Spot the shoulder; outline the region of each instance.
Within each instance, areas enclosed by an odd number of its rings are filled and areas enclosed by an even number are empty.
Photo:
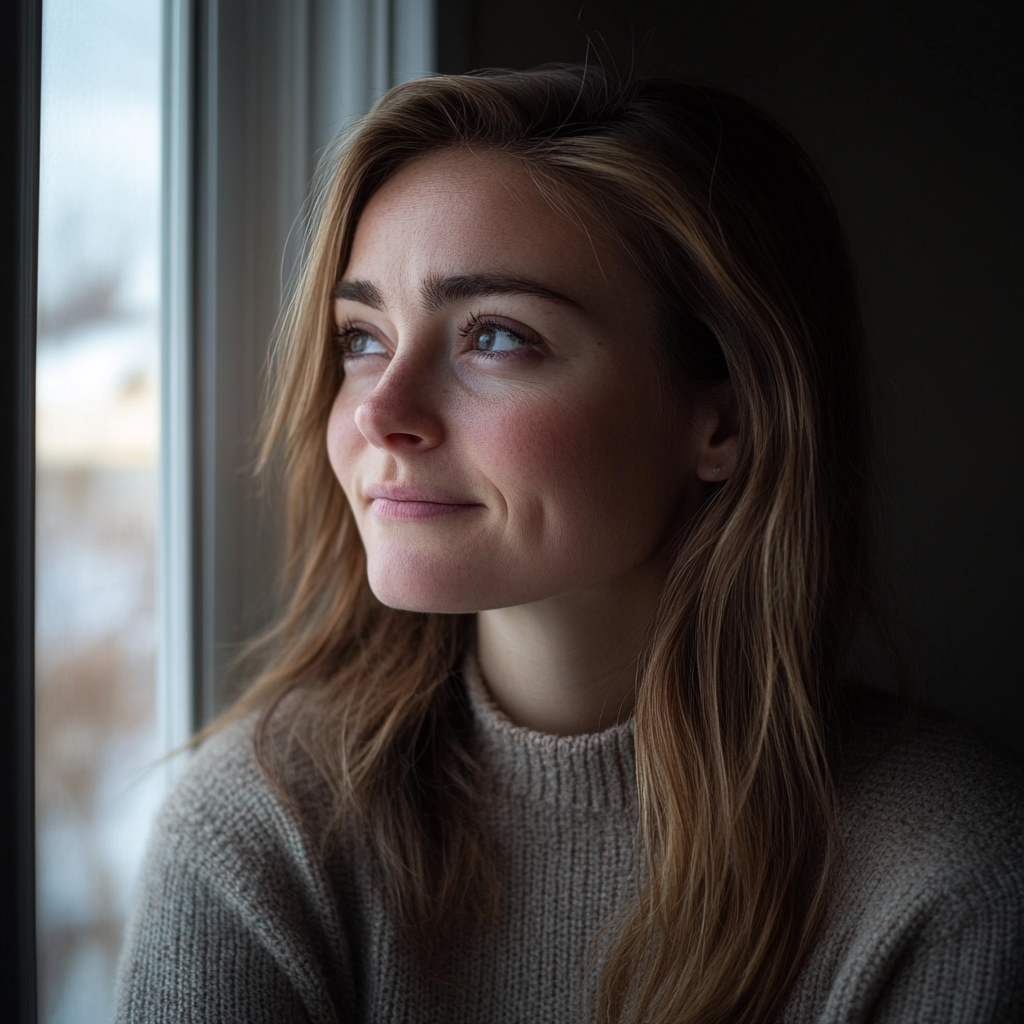
[[[141,883],[145,890],[159,885],[217,894],[237,908],[266,915],[274,903],[283,907],[295,898],[297,888],[305,891],[306,899],[315,898],[314,845],[311,832],[284,794],[266,775],[256,755],[257,716],[251,715],[225,725],[202,743],[158,814],[152,830]]]
[[[864,694],[856,704],[843,746],[839,775],[840,828],[848,855],[893,863],[904,860],[934,876],[954,876],[968,869],[973,877],[986,870],[1007,875],[1024,886],[1024,767],[1016,756],[991,744],[970,727],[925,707],[903,716],[892,700],[876,694]]]
[[[278,817],[281,801],[260,767],[255,750],[256,715],[249,715],[226,724],[205,739],[193,753],[183,774],[163,806],[157,821],[158,832],[188,838],[206,836],[215,840],[244,821],[249,825],[255,820]]]
[[[310,866],[319,861],[319,817],[331,806],[319,777],[306,758],[289,753],[279,781],[271,781],[257,754],[259,715],[251,714],[226,724],[202,743],[158,815],[151,841],[151,858],[160,853],[165,860],[186,857],[194,869],[200,867],[220,877],[228,872],[263,895],[274,892],[275,884],[294,871],[308,876]],[[266,737],[268,751],[279,750],[281,729],[271,729]]]
[[[898,714],[893,702],[875,695],[858,701],[842,746],[838,778],[840,854],[833,875],[832,896],[823,928],[796,985],[787,1020],[882,1022],[923,1019],[949,1023],[1005,1021],[1024,1012],[1024,825],[1024,773],[1018,758],[989,744],[973,730],[938,713],[922,709],[908,717]]]
[[[316,831],[265,776],[255,752],[256,717],[248,717],[226,725],[203,743],[159,814],[153,828],[119,968],[118,1020],[165,1024],[179,1020],[262,1021],[292,1019],[333,1022],[350,989],[348,947],[318,845]],[[316,784],[299,773],[296,790],[308,797]]]

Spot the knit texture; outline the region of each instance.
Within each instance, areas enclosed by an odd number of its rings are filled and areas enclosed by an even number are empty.
[[[453,942],[447,975],[425,969],[396,928],[370,852],[356,828],[323,855],[316,840],[330,807],[326,789],[313,773],[294,781],[296,807],[288,808],[264,777],[253,755],[253,719],[235,722],[206,742],[163,809],[154,828],[119,971],[116,1019],[124,1024],[260,1024],[382,1022],[493,1024],[590,1020],[593,985],[603,948],[638,891],[633,726],[628,722],[591,736],[554,737],[514,726],[495,708],[477,680],[470,685],[483,773],[486,825],[503,880],[500,920]],[[843,861],[825,925],[777,1020],[786,1024],[926,1023],[1001,1024],[1024,1021],[1024,778],[1017,764],[943,718],[922,716],[912,727],[894,732],[886,703],[876,702],[861,714],[844,751],[840,782]]]

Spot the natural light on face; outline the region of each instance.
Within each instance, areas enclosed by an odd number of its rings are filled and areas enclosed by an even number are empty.
[[[367,551],[370,586],[385,604],[418,610],[465,612],[524,604],[593,587],[616,586],[659,553],[685,499],[695,460],[687,419],[661,377],[650,295],[600,235],[556,214],[519,165],[498,155],[459,152],[429,156],[403,169],[372,198],[359,222],[334,309],[345,379],[332,410],[327,443],[331,462],[351,504]]]
[[[155,806],[160,799],[159,774],[147,770],[158,755],[154,717],[156,624],[155,587],[158,433],[161,5],[157,0],[48,0],[44,5],[42,80],[37,391],[37,844],[40,1021],[103,1024],[111,1019],[113,975],[129,893]]]

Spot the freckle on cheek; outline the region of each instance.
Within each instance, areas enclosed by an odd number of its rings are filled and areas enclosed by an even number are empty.
[[[503,478],[495,483],[514,486],[551,480],[553,474],[560,475],[575,468],[586,445],[584,441],[586,434],[577,417],[568,416],[559,408],[533,406],[511,412],[499,418],[478,417],[466,424],[468,438],[483,461]]]

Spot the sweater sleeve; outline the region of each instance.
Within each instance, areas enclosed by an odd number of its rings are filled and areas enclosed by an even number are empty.
[[[117,1024],[334,1024],[351,1018],[352,986],[349,959],[329,891],[303,832],[254,765],[246,732],[230,727],[234,732],[217,738],[201,751],[159,816],[152,835],[119,968],[116,998]]]
[[[930,1024],[1024,1024],[1024,775],[1017,760],[984,744],[968,730],[938,716],[923,715],[913,728],[893,732],[887,723],[868,720],[841,789],[842,852],[836,872],[830,909],[779,1021],[788,1024],[901,1024],[920,1021]]]
[[[1024,901],[1019,880],[979,876],[968,880],[961,890],[935,893],[927,912],[911,925],[889,951],[893,963],[877,998],[866,1017],[873,1024],[894,1024],[914,1020],[926,1020],[935,1024],[1011,1024],[1024,1021]]]

